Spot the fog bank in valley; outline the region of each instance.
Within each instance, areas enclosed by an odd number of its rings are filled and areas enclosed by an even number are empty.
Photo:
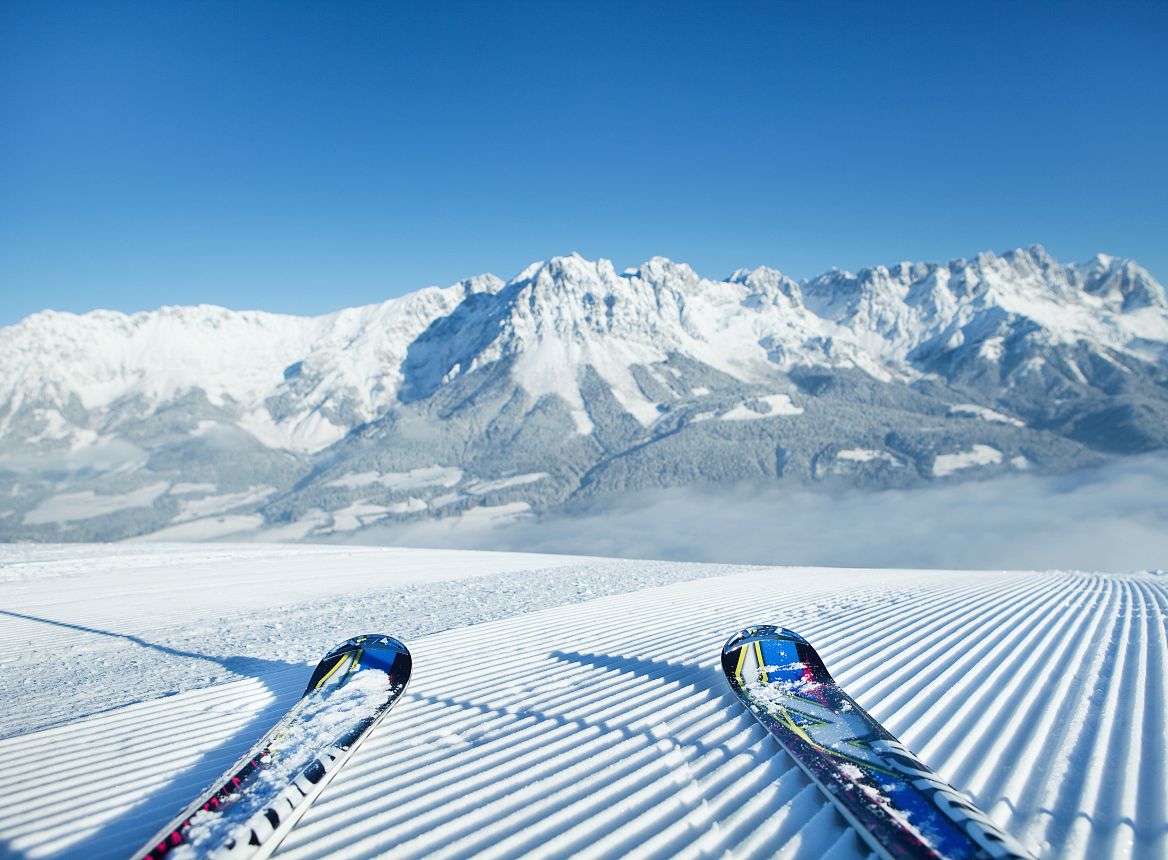
[[[912,490],[827,493],[782,485],[665,489],[631,494],[608,506],[597,505],[574,514],[532,518],[500,525],[468,527],[440,521],[366,532],[360,538],[365,542],[702,561],[871,567],[1130,570],[1168,568],[1168,456],[1156,455],[1116,460],[1108,465],[1059,476],[1021,475]]]

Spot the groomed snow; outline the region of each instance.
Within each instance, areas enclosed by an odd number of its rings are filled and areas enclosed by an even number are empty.
[[[170,860],[198,860],[209,855],[229,839],[246,842],[249,835],[248,823],[287,788],[290,782],[299,778],[322,750],[331,746],[344,731],[377,714],[400,686],[394,686],[384,671],[366,669],[357,673],[343,685],[330,689],[298,711],[290,722],[285,723],[266,747],[272,754],[267,765],[257,775],[250,791],[222,813],[198,811],[192,819],[187,843],[176,848],[170,856]]]
[[[1,850],[5,857],[125,857],[221,772],[297,699],[319,654],[351,633],[384,630],[408,641],[416,670],[408,692],[283,843],[280,857],[773,856],[859,860],[869,853],[825,798],[729,694],[717,661],[726,636],[752,621],[781,622],[811,639],[841,684],[882,723],[1041,858],[1164,857],[1168,852],[1164,688],[1168,594],[1164,576],[724,567],[492,553],[299,546],[0,546],[0,603],[7,620],[0,634],[0,727]]]

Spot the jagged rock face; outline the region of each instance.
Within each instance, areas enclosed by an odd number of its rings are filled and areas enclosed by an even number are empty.
[[[1168,445],[1168,304],[1163,287],[1134,262],[1099,256],[1084,264],[1063,266],[1038,247],[964,260],[825,274],[798,284],[774,269],[741,270],[724,280],[704,279],[688,267],[659,257],[624,273],[575,255],[533,265],[508,283],[490,275],[312,319],[193,306],[131,315],[100,311],[82,316],[44,312],[0,333],[0,539],[106,539],[142,534],[182,537],[253,535],[281,538],[328,537],[380,522],[427,517],[485,519],[565,507],[624,491],[690,484],[777,480],[887,488],[1025,469],[1067,470],[1111,454],[1153,450]]]

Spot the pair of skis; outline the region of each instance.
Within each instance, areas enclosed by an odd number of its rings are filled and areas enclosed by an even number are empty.
[[[837,685],[811,644],[796,634],[780,627],[762,626],[745,629],[731,638],[722,649],[722,665],[731,689],[756,718],[822,790],[881,860],[986,860],[1030,858],[1023,848],[900,744]],[[261,741],[203,796],[184,811],[135,856],[135,860],[177,860],[194,857],[259,859],[268,857],[358,746],[403,695],[413,665],[406,645],[387,635],[369,635],[352,638],[328,652],[315,670],[302,698]]]

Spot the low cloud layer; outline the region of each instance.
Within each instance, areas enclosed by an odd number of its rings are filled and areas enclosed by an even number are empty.
[[[492,527],[456,528],[440,522],[366,534],[375,543],[513,550],[681,560],[872,567],[1123,570],[1168,568],[1168,457],[1158,455],[1120,460],[1106,466],[1057,477],[1021,475],[907,491],[825,493],[779,486],[705,489],[687,488],[634,494],[574,516],[551,516]]]

